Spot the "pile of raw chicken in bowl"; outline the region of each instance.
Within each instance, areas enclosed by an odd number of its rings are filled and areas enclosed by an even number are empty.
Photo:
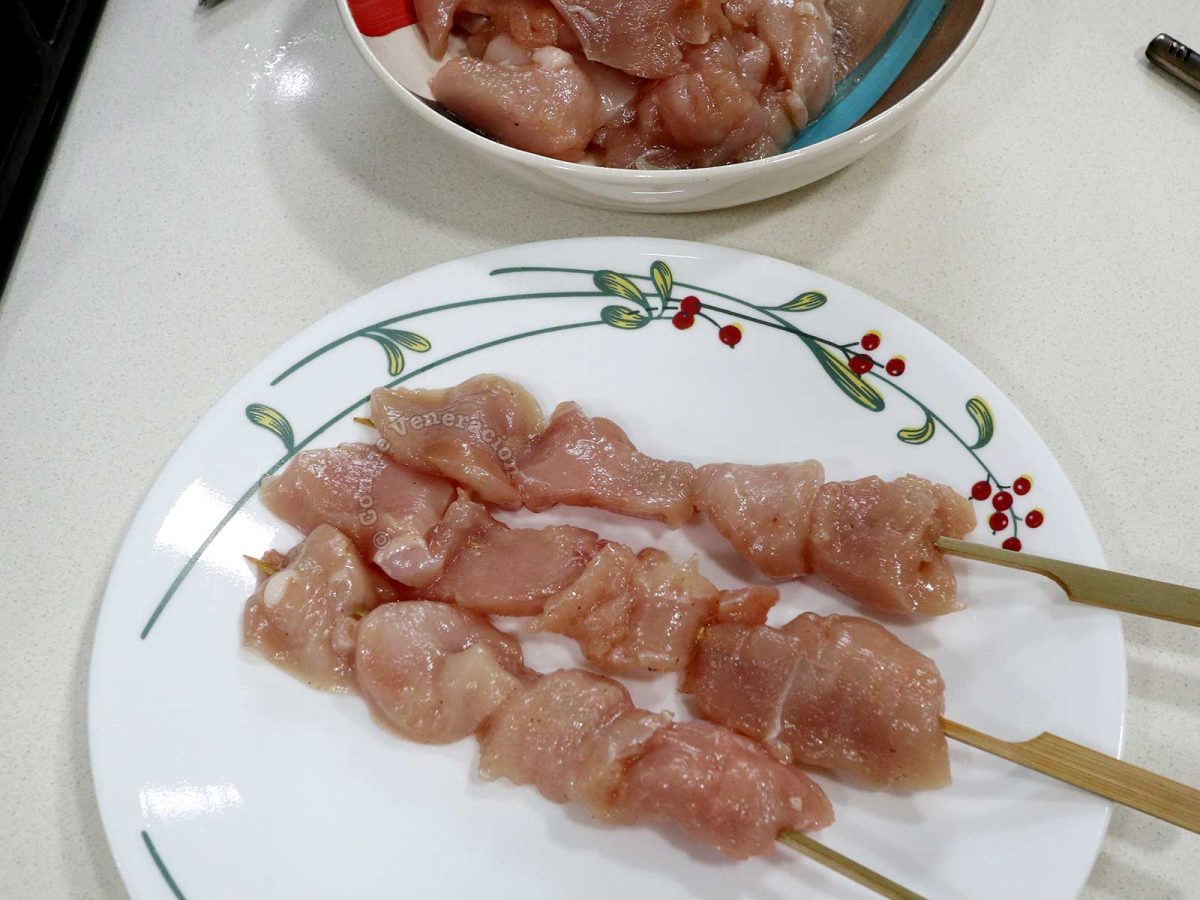
[[[650,0],[339,0],[350,35],[372,68],[405,105],[472,153],[531,187],[561,198],[611,208],[672,212],[715,209],[774,196],[815,181],[847,165],[906,123],[953,71],[977,39],[994,0]],[[887,92],[856,125],[799,148],[796,141],[870,65]],[[914,12],[937,20],[917,50],[889,47]],[[879,60],[887,54],[897,72],[885,75]]]

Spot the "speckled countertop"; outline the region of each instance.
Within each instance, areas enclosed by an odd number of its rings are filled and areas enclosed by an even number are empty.
[[[668,217],[607,213],[547,201],[499,182],[400,110],[346,41],[331,0],[230,0],[207,15],[187,4],[111,0],[8,289],[0,305],[0,504],[7,535],[0,548],[0,897],[123,897],[100,825],[91,787],[85,727],[85,686],[92,629],[106,576],[126,525],[159,468],[212,402],[273,347],[332,308],[384,282],[434,263],[510,243],[566,236],[643,233],[715,242],[794,260],[865,289],[925,324],[985,370],[1027,414],[1073,478],[1114,567],[1200,585],[1198,484],[1200,379],[1196,309],[1200,294],[1200,97],[1150,71],[1139,54],[1150,37],[1164,29],[1200,47],[1200,10],[1193,0],[1073,4],[1018,0],[1001,3],[977,50],[914,125],[844,172],[790,196],[723,213]],[[1186,782],[1200,785],[1200,630],[1127,619],[1130,688],[1126,758]],[[1200,837],[1119,809],[1085,895],[1164,899],[1200,895]]]

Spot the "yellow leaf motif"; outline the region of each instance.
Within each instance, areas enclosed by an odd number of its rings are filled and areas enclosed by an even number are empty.
[[[971,449],[980,449],[990,442],[995,432],[995,420],[990,407],[986,401],[979,397],[973,397],[966,403],[966,411],[978,429],[979,439],[972,445]]]
[[[660,298],[662,305],[661,309],[665,309],[666,305],[670,300],[673,287],[673,274],[668,264],[660,260],[653,263],[651,267],[651,277],[657,293]]]
[[[838,351],[811,338],[805,337],[804,341],[827,374],[844,393],[861,406],[876,412],[883,410],[885,403],[881,394],[870,384],[850,369],[843,355]]]
[[[935,430],[935,425],[934,421],[931,417],[927,416],[923,425],[919,427],[907,428],[902,429],[897,433],[897,437],[903,442],[915,445],[923,444],[927,442],[934,436]]]
[[[776,308],[784,311],[799,312],[813,310],[827,303],[827,296],[820,292],[810,291],[801,294]]]
[[[384,348],[387,359],[389,375],[394,377],[402,373],[405,364],[405,360],[402,352],[398,345],[384,337],[373,335],[368,335],[374,339]]]
[[[601,319],[610,326],[622,329],[635,329],[643,327],[650,321],[648,317],[630,308],[617,305],[611,305],[603,308],[601,312]]]
[[[426,338],[418,334],[409,331],[386,329],[385,332],[405,348],[417,352],[426,352],[430,350],[432,346],[430,341]]]
[[[250,422],[271,432],[280,438],[289,452],[294,448],[294,433],[289,421],[285,416],[273,408],[262,404],[254,403],[247,406],[245,412]]]
[[[593,280],[598,289],[607,294],[621,298],[637,304],[649,315],[652,311],[648,302],[639,288],[628,278],[615,272],[607,270],[603,270],[595,273]]]
[[[383,328],[378,328],[364,332],[364,336],[371,338],[383,348],[387,357],[389,375],[394,376],[401,374],[405,367],[404,349],[420,352],[427,352],[432,346],[429,340],[418,334],[408,331]]]

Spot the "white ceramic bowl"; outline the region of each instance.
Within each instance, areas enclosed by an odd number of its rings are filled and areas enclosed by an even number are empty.
[[[694,212],[724,208],[779,195],[821,179],[850,164],[909,122],[954,72],[977,42],[996,0],[950,0],[945,16],[957,19],[957,28],[943,35],[929,74],[895,103],[850,130],[810,146],[756,161],[702,169],[645,171],[606,168],[551,159],[489,140],[459,125],[428,107],[404,85],[424,85],[440,63],[431,59],[415,24],[381,37],[366,37],[357,30],[346,0],[337,0],[348,34],[368,64],[404,106],[470,152],[476,158],[530,188],[556,198],[603,208],[644,212]]]

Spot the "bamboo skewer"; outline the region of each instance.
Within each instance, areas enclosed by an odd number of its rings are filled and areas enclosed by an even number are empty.
[[[254,566],[260,571],[269,577],[279,571],[278,567],[260,558],[254,557],[249,555],[243,554],[243,558]]]
[[[939,721],[945,734],[950,738],[1194,832],[1200,833],[1200,791],[1049,733],[1021,742],[1008,742],[942,717]],[[884,897],[894,900],[922,900],[921,896],[800,832],[788,830],[777,836],[780,842]]]
[[[925,900],[922,896],[908,889],[814,840],[802,832],[790,830],[785,830],[778,835],[777,840],[795,850],[884,897],[894,900]]]
[[[1058,583],[1072,601],[1105,608],[1200,627],[1200,590],[1188,587],[1029,554],[1001,549],[941,536],[936,544],[943,552],[968,559],[987,562],[1040,574]]]
[[[943,717],[939,722],[948,737],[1105,798],[1140,811],[1196,833],[1200,833],[1200,791],[1084,746],[1049,733],[1021,742],[1007,742]]]

